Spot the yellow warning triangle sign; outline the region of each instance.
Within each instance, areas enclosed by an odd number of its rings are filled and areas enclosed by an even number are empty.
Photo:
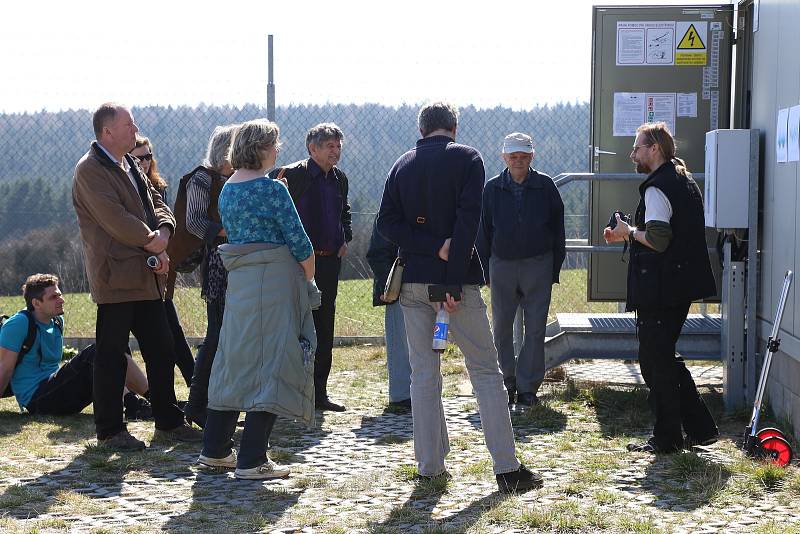
[[[676,48],[680,50],[704,50],[706,47],[692,23],[689,27]]]

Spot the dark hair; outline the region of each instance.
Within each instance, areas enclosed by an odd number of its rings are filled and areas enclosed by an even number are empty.
[[[674,139],[666,123],[664,122],[656,122],[654,123],[646,123],[637,128],[637,134],[642,133],[647,137],[648,142],[658,147],[666,161],[671,161],[675,166],[677,173],[683,176],[691,176],[684,160],[676,156],[676,148]]]
[[[38,273],[28,277],[22,287],[23,296],[25,300],[26,306],[29,311],[35,311],[31,300],[36,299],[41,300],[45,291],[48,287],[59,285],[59,280],[58,276],[51,274],[44,274]]]
[[[93,115],[93,127],[96,139],[99,140],[103,129],[107,124],[109,122],[115,119],[117,111],[124,107],[116,103],[110,102],[106,102],[96,109]]]
[[[334,139],[340,141],[344,141],[344,135],[342,130],[334,123],[330,122],[331,123],[321,123],[313,127],[307,132],[306,141],[306,146],[310,154],[310,150],[308,147],[312,144],[320,148],[327,140]]]
[[[419,112],[418,117],[418,127],[423,136],[427,136],[432,132],[441,129],[449,131],[453,131],[457,128],[459,114],[456,107],[446,102],[433,102],[422,107]]]
[[[160,191],[166,190],[168,184],[160,174],[157,167],[157,161],[155,157],[153,145],[151,141],[148,137],[137,135],[134,149],[145,146],[150,150],[151,156],[151,161],[147,175],[148,178],[154,187]]]

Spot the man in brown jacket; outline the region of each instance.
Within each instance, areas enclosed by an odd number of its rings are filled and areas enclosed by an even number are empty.
[[[185,424],[182,411],[178,408],[174,390],[174,348],[162,300],[169,260],[165,250],[176,223],[172,213],[128,152],[133,149],[138,129],[129,110],[118,104],[108,103],[100,106],[94,114],[93,123],[96,140],[76,166],[72,194],[80,229],[92,299],[97,303],[96,343],[97,349],[93,375],[94,413],[98,443],[119,450],[142,450],[146,444],[129,434],[123,420],[122,389],[125,381],[126,361],[124,354],[131,331],[136,336],[145,362],[155,425],[154,440],[200,441],[202,435]],[[152,256],[158,259],[156,268],[148,268],[148,259]]]

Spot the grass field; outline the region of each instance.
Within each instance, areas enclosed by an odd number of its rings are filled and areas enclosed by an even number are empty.
[[[460,352],[452,346],[443,354],[442,370],[451,436],[448,468],[453,480],[416,481],[408,415],[399,419],[386,408],[385,354],[380,347],[352,347],[335,349],[331,390],[348,405],[348,412],[325,415],[318,430],[311,431],[281,419],[271,439],[273,459],[292,468],[290,479],[255,484],[233,481],[229,474],[207,473],[192,465],[200,445],[155,445],[140,454],[112,454],[93,444],[94,429],[91,406],[75,417],[21,416],[11,398],[0,401],[0,533],[65,532],[81,529],[97,533],[204,532],[260,532],[278,528],[283,532],[366,533],[493,534],[498,532],[619,533],[722,532],[797,533],[800,516],[795,512],[800,493],[800,471],[795,467],[783,469],[747,460],[734,444],[748,417],[745,411],[725,415],[719,392],[703,391],[725,437],[707,454],[687,453],[658,457],[624,452],[626,442],[646,436],[651,423],[644,390],[593,383],[545,383],[541,405],[511,414],[517,437],[517,455],[545,477],[545,487],[521,497],[505,497],[495,493],[494,476],[478,422],[476,399],[456,397],[466,372]],[[131,432],[149,441],[152,422],[131,423]],[[185,385],[176,379],[177,398],[186,398]]]
[[[335,331],[337,336],[383,336],[383,308],[372,307],[372,279],[342,281],[339,285]],[[616,312],[618,308],[615,302],[587,302],[587,276],[585,268],[561,271],[561,283],[553,287],[549,321],[555,320],[555,314],[561,312],[586,313],[603,313]],[[93,337],[95,329],[96,307],[86,293],[65,294],[66,335],[70,337]],[[201,298],[199,288],[188,287],[176,289],[175,302],[184,331],[188,337],[203,337],[205,333],[206,319],[205,304]],[[0,297],[0,312],[10,315],[24,306],[24,302],[21,296],[9,297]],[[490,305],[489,290],[483,287],[485,301]],[[716,312],[717,305],[711,305],[709,311]]]

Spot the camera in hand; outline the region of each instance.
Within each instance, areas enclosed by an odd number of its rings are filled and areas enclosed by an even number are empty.
[[[149,268],[156,270],[160,267],[161,263],[158,257],[156,256],[151,256],[147,257],[146,262]]]
[[[626,214],[619,210],[615,210],[611,215],[607,226],[613,230],[617,224],[616,215],[619,215],[621,220],[629,224],[631,223],[631,218],[630,214]]]

